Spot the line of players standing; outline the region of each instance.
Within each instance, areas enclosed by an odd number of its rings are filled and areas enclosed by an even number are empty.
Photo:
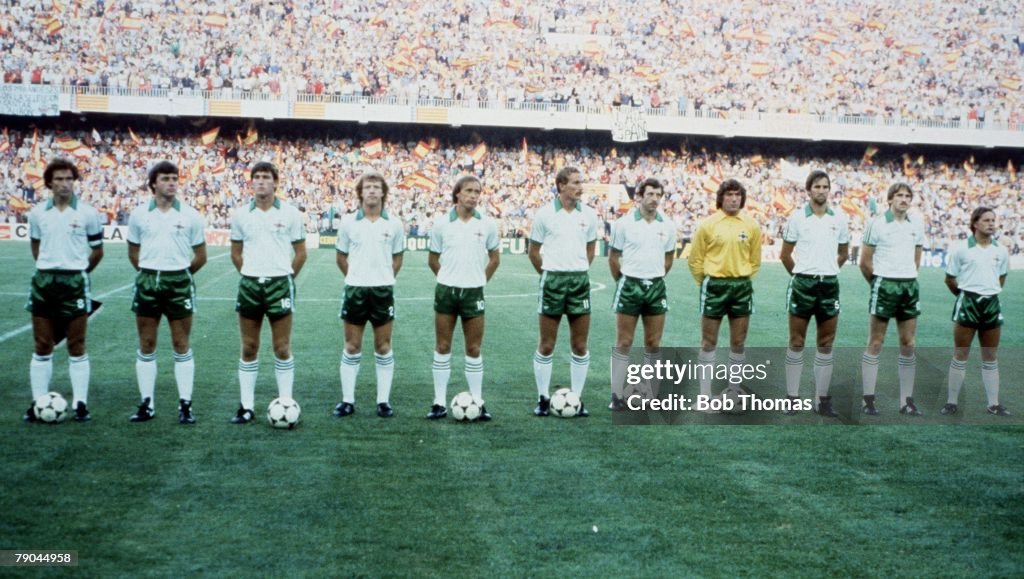
[[[181,424],[195,423],[191,403],[195,368],[189,337],[195,305],[194,275],[207,262],[203,220],[197,211],[177,199],[178,168],[166,160],[151,166],[146,177],[153,199],[131,212],[127,237],[130,263],[138,271],[131,300],[139,337],[136,371],[141,400],[131,422],[145,422],[155,417],[156,347],[159,319],[166,317],[171,331]],[[85,346],[88,315],[94,311],[89,276],[103,257],[102,231],[96,210],[73,195],[79,172],[72,162],[59,158],[47,164],[43,180],[53,195],[29,213],[31,252],[36,262],[29,302],[35,346],[29,371],[33,400],[49,391],[54,345],[66,336],[75,420],[88,421],[89,358]],[[231,260],[241,275],[236,306],[242,343],[238,371],[241,404],[231,423],[252,422],[262,322],[269,320],[279,398],[291,398],[295,364],[290,347],[296,278],[307,258],[301,212],[276,197],[279,174],[273,163],[259,162],[250,169],[253,201],[237,209],[231,222]],[[393,417],[390,394],[395,364],[390,340],[395,313],[393,287],[404,257],[404,229],[399,219],[385,210],[389,185],[382,174],[369,170],[355,184],[360,209],[343,217],[337,240],[337,264],[346,279],[341,308],[345,344],[340,363],[342,398],[333,413],[340,418],[353,414],[364,330],[372,325],[379,417]],[[549,416],[553,353],[562,316],[567,317],[570,335],[570,387],[582,395],[589,367],[590,284],[588,272],[597,248],[597,216],[583,201],[581,171],[567,166],[555,176],[557,195],[534,215],[528,255],[540,278],[538,347],[532,359],[538,399],[534,415]],[[436,274],[435,305],[434,397],[427,419],[445,419],[453,334],[460,318],[465,341],[465,378],[471,393],[482,400],[485,286],[500,264],[497,225],[477,210],[483,184],[476,176],[463,176],[453,186],[451,211],[438,216],[430,232],[428,266]],[[806,334],[812,318],[816,322],[817,348],[814,359],[815,413],[836,417],[831,401],[832,348],[840,312],[838,274],[848,255],[849,233],[847,218],[828,204],[831,184],[828,174],[815,170],[806,179],[808,203],[791,214],[784,231],[781,261],[791,276],[786,295],[790,338],[786,359],[787,416],[796,413]],[[896,183],[888,191],[889,210],[871,220],[865,231],[860,269],[871,288],[868,344],[862,358],[863,412],[876,415],[875,392],[880,352],[889,321],[895,318],[900,342],[898,367],[901,415],[921,415],[913,399],[916,359],[914,353],[923,227],[919,219],[908,214],[913,194],[908,184]],[[642,318],[646,361],[657,357],[668,307],[664,278],[674,262],[676,227],[657,210],[666,193],[660,181],[649,177],[636,187],[634,208],[614,223],[608,263],[615,282],[616,342],[611,354],[611,411],[627,410],[622,389],[637,324]],[[701,335],[700,363],[714,363],[721,322],[728,318],[731,364],[741,364],[753,301],[752,280],[761,265],[761,226],[744,210],[747,189],[735,179],[727,179],[717,189],[716,212],[699,225],[687,263],[700,289]],[[1000,403],[997,349],[1003,320],[998,298],[1008,271],[1008,252],[992,240],[996,231],[994,210],[979,206],[970,217],[971,236],[949,255],[945,282],[956,298],[953,315],[955,351],[949,367],[948,400],[940,413],[955,415],[971,343],[977,333],[982,352],[982,378],[991,415],[1010,415]],[[711,377],[700,380],[701,395],[711,396]],[[37,420],[31,405],[24,420]],[[480,420],[493,419],[484,406]],[[583,404],[577,415],[590,415]]]

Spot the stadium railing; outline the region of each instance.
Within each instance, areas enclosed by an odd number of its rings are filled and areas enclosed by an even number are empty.
[[[60,90],[60,109],[65,112],[140,113],[154,108],[155,101],[180,103],[180,108],[158,106],[166,114],[185,116],[237,116],[241,118],[321,118],[325,120],[372,122],[407,118],[419,123],[432,124],[607,130],[611,127],[611,107],[528,99],[523,101],[482,101],[428,98],[415,99],[399,96],[374,97],[296,92],[284,94],[229,88],[206,90],[179,88],[138,89],[106,87],[61,86]],[[673,105],[642,110],[645,117],[658,117],[658,123],[648,129],[653,133],[732,136],[805,138],[811,140],[946,144],[992,147],[1024,147],[1024,124],[1016,121],[915,119],[860,115],[799,114],[707,109],[680,109]],[[211,113],[208,104],[213,102],[237,104],[237,114]],[[297,105],[324,105],[324,110],[311,115],[307,108],[297,115],[293,108]],[[415,115],[418,108],[445,109],[443,116]],[[94,99],[85,100],[83,96],[101,98],[99,105]],[[0,85],[1,94],[11,85]]]

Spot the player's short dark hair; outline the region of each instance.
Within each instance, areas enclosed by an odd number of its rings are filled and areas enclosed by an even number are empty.
[[[822,178],[827,179],[831,188],[831,180],[828,174],[822,170],[818,169],[812,171],[808,176],[805,183],[805,190],[809,192],[816,181]]]
[[[570,176],[574,174],[580,174],[581,172],[578,168],[569,166],[567,166],[560,170],[556,175],[555,182],[557,191],[561,191],[561,186],[568,183]]]
[[[663,185],[657,178],[647,178],[639,184],[637,186],[634,193],[634,199],[643,197],[648,188],[665,190]]]
[[[389,190],[389,186],[386,180],[382,174],[374,170],[368,170],[359,177],[356,183],[355,188],[359,200],[361,203],[362,199],[363,185],[365,181],[372,180],[380,181],[382,184],[383,193],[382,202],[386,201]]]
[[[970,218],[970,228],[972,235],[975,233],[975,229],[976,224],[985,214],[990,212],[995,213],[995,211],[993,208],[985,206],[980,206],[973,211]]]
[[[279,181],[279,171],[273,163],[266,161],[260,161],[253,165],[250,171],[250,179],[253,179],[257,173],[270,173],[272,176],[275,182]]]
[[[165,174],[170,174],[177,177],[179,174],[179,169],[175,164],[167,160],[162,160],[151,167],[148,172],[147,178],[150,191],[154,192],[154,186],[159,176]]]
[[[482,183],[479,178],[474,175],[464,175],[457,180],[453,187],[452,194],[452,203],[457,204],[457,195],[467,183],[476,182],[482,186]]]
[[[49,188],[51,186],[54,172],[61,170],[67,170],[71,171],[73,179],[77,181],[80,179],[80,174],[76,166],[69,159],[61,157],[55,157],[49,161],[44,170],[43,177],[45,186]]]
[[[721,209],[725,194],[729,192],[739,192],[741,196],[741,203],[740,208],[745,207],[747,192],[744,186],[736,179],[731,178],[722,182],[717,189],[716,198],[716,209]]]
[[[913,199],[913,192],[909,184],[902,182],[897,182],[890,186],[887,192],[887,200],[891,202],[896,193],[902,190],[906,190],[911,196]]]

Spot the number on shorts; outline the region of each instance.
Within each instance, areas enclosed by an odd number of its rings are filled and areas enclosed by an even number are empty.
[[[85,309],[85,303],[83,299],[78,299],[76,303],[78,309]]]
[[[187,298],[184,302],[184,308],[188,310],[192,310],[192,300]]]
[[[388,315],[390,318],[394,318],[395,314],[394,306],[389,306],[388,309]]]
[[[588,299],[584,299],[583,302],[583,307],[586,309],[590,309],[590,300]]]
[[[485,301],[483,300],[478,300],[476,304],[477,306],[478,311],[484,311],[485,309]]]
[[[291,299],[289,298],[282,298],[281,301],[281,305],[282,309],[291,309],[292,305],[291,304]]]

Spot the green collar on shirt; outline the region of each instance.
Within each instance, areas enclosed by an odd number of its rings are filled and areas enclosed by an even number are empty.
[[[563,204],[561,203],[560,196],[556,195],[554,201],[556,211],[563,210]],[[577,210],[582,210],[582,202],[577,200],[575,208]]]
[[[179,199],[175,199],[172,203],[172,208],[175,210],[180,212],[181,208]],[[157,204],[154,198],[149,205],[148,211],[152,211],[157,208]]]
[[[891,209],[885,212],[884,216],[887,223],[891,223],[895,220],[895,216]],[[904,218],[907,222],[911,221],[909,213],[905,214]]]
[[[276,209],[281,209],[281,204],[280,200],[275,196],[272,207]],[[256,207],[256,202],[254,199],[250,204],[250,211],[253,211]]]
[[[458,219],[458,213],[456,208],[452,208],[449,214],[449,221],[452,222]],[[482,219],[481,215],[478,211],[474,210],[472,218],[477,219]]]
[[[640,209],[635,209],[634,214],[634,220],[637,221],[643,219]],[[656,221],[663,221],[662,213],[656,211]]]
[[[813,215],[813,211],[809,203],[805,207],[805,217],[809,217]],[[834,215],[834,212],[830,206],[826,210],[826,214],[830,215]]]
[[[972,235],[967,240],[967,244],[968,248],[972,248],[976,246],[977,242],[976,238]]]
[[[356,211],[356,220],[362,220],[365,216],[364,212],[361,208]],[[381,217],[386,220],[390,219],[386,210],[382,209],[381,213]]]
[[[73,195],[72,194],[71,199],[69,204],[72,209],[77,209],[77,196]],[[52,196],[48,201],[46,207],[46,211],[54,207],[54,202]]]

